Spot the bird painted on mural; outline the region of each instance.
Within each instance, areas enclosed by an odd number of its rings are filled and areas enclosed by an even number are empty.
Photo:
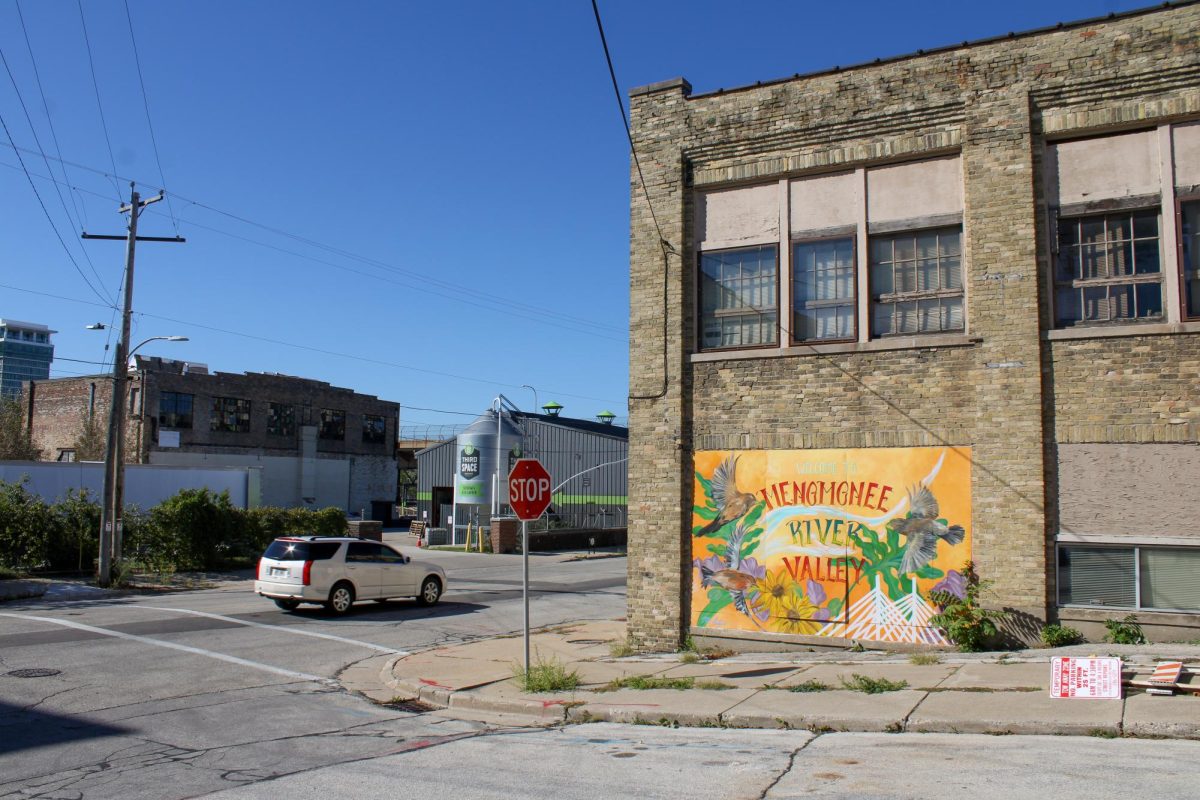
[[[736,481],[736,468],[738,457],[730,454],[714,471],[711,483],[712,497],[719,510],[718,516],[695,534],[699,537],[714,534],[727,524],[746,515],[754,508],[758,501],[753,494],[742,492],[738,489]]]
[[[910,510],[906,518],[890,520],[887,526],[889,530],[905,535],[907,542],[900,571],[905,574],[914,572],[932,561],[937,556],[937,546],[940,538],[952,546],[963,542],[965,534],[964,528],[958,525],[948,526],[943,522],[938,521],[939,507],[936,498],[928,487],[922,483],[908,491]]]
[[[723,561],[727,566],[721,569],[715,569],[708,564],[700,563],[699,568],[702,587],[718,586],[728,592],[736,609],[750,618],[760,628],[759,616],[765,619],[765,612],[760,611],[756,602],[757,595],[751,594],[762,577],[762,570],[753,559],[748,559],[744,570],[740,552],[747,532],[744,523],[739,521],[726,543],[726,555]],[[752,574],[745,569],[752,569],[761,574]],[[722,563],[722,559],[712,559],[718,563]]]

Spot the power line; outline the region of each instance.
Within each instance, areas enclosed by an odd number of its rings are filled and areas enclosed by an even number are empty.
[[[124,3],[135,62],[137,69],[147,124],[157,165],[163,185],[162,190],[166,194],[165,183],[165,175],[163,171],[151,118],[149,104],[135,36],[128,0]],[[170,197],[167,195],[166,199],[172,222],[177,236],[179,235],[178,223],[175,216]]]
[[[80,276],[91,290],[103,303],[104,307],[112,307],[113,303],[106,299],[91,283],[72,255],[51,216],[34,183],[32,177],[18,152],[18,159],[25,174],[43,212],[68,258]],[[11,143],[13,141],[10,131],[4,118],[0,114],[0,123]]]
[[[41,156],[49,173],[53,176],[53,171],[51,167],[46,153],[40,142],[40,138],[37,133],[32,117],[24,100],[6,57],[0,48],[0,61],[2,61],[20,105],[29,126],[35,142],[38,152]],[[63,197],[60,188],[55,180],[54,188],[64,212],[69,222],[74,226],[74,221]],[[111,301],[110,297],[104,284],[86,252],[85,251],[84,255],[103,292],[104,299]],[[63,245],[76,268],[83,275],[77,263],[67,247],[52,220],[51,224],[55,227],[55,231]],[[43,210],[46,211],[49,220],[49,213],[43,204]],[[91,286],[91,282],[84,276],[85,281]],[[12,141],[11,132],[8,138]],[[47,106],[47,117],[49,120],[48,110]],[[32,57],[32,50],[30,49],[31,59]],[[40,90],[40,78],[38,82]],[[41,202],[40,194],[39,196],[39,202]],[[35,66],[35,76],[36,74],[36,64]],[[23,159],[21,162],[24,165]],[[28,44],[28,38],[26,40]]]
[[[580,318],[579,316],[557,312],[544,308],[473,289],[400,267],[253,220],[174,192],[175,197],[186,203],[228,218],[345,258],[363,263],[381,270],[403,275],[462,294],[477,296],[487,301],[544,315],[558,317],[579,325],[583,325],[613,332],[623,332],[623,328]],[[111,175],[96,168],[76,162],[63,160],[68,165],[106,177]],[[164,187],[146,181],[136,180],[138,184],[165,191]],[[135,179],[117,175],[111,176],[127,182]],[[14,143],[13,148],[33,152],[25,148],[18,148]]]
[[[135,316],[165,321],[233,336],[349,360],[357,361],[492,386],[504,386],[516,389],[522,387],[502,381],[463,375],[425,368],[358,355],[338,352],[263,336],[145,312],[134,312]],[[0,284],[2,288],[85,305],[109,307],[108,305],[5,284]],[[615,403],[613,399],[576,394],[549,388],[547,391],[559,396],[605,403]]]
[[[117,170],[111,142],[105,118],[95,70],[94,58],[87,31],[86,18],[81,0],[77,0],[83,34],[85,42],[94,91],[103,132],[112,169],[112,173],[99,173],[111,179],[116,195],[120,195],[120,188],[117,184],[116,179]]]

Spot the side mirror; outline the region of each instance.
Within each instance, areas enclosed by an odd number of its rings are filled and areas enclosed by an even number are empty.
[[[411,559],[409,556],[403,556],[404,562],[406,564],[410,563]]]

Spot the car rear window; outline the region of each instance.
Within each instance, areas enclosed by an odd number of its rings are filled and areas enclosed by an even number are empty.
[[[263,557],[276,560],[289,561],[327,560],[333,557],[340,547],[340,542],[314,542],[275,540],[267,549]]]

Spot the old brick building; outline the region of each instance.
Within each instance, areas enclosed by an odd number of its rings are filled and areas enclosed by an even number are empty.
[[[128,399],[126,452],[128,462],[184,466],[248,466],[261,468],[262,504],[279,506],[340,507],[355,513],[365,510],[369,517],[388,519],[395,501],[397,474],[395,445],[400,405],[315,380],[277,374],[209,372],[206,368],[182,362],[137,356]],[[46,459],[71,460],[80,432],[89,417],[107,426],[112,381],[109,376],[84,376],[26,383],[24,396],[33,439]]]
[[[1153,639],[1194,639],[1200,632],[1200,290],[1200,5],[1179,4],[697,96],[682,78],[631,91],[633,135],[649,196],[643,194],[636,169],[631,204],[631,407],[629,615],[631,635],[642,647],[676,647],[686,634],[786,643],[857,640],[945,643],[930,619],[934,589],[961,593],[968,558],[992,585],[987,604],[1010,610],[1010,632],[1031,639],[1046,620],[1060,619],[1098,638],[1102,621],[1135,613]]]

